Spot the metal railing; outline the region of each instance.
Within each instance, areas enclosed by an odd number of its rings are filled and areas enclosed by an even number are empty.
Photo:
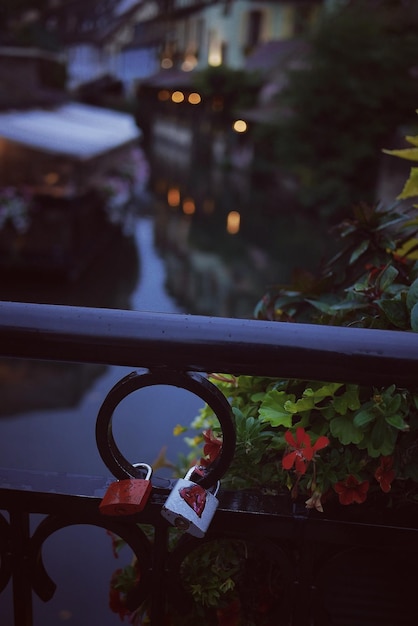
[[[374,385],[416,386],[418,379],[418,333],[359,329],[273,322],[48,305],[0,302],[0,356],[45,360],[116,365],[144,368],[160,380],[166,375],[173,383],[190,373],[216,372]],[[4,470],[0,474],[0,510],[8,511],[8,519],[0,514],[0,591],[13,579],[15,626],[32,626],[32,592],[46,601],[52,597],[55,587],[42,563],[42,544],[53,532],[70,524],[83,523],[107,528],[127,541],[140,562],[141,580],[131,598],[134,606],[149,596],[152,624],[163,624],[166,587],[161,581],[172,581],[178,577],[179,557],[168,552],[168,523],[159,515],[170,488],[155,489],[146,508],[132,519],[103,517],[98,511],[99,493],[105,492],[108,482],[98,484],[87,480],[81,489],[73,485],[71,476],[61,476],[52,494],[49,483],[57,476]],[[318,544],[371,547],[384,544],[408,551],[416,550],[417,524],[413,522],[405,525],[354,524],[306,514],[285,501],[256,494],[226,492],[219,495],[220,503],[207,537],[234,536],[303,543],[304,547],[288,581],[291,587],[283,613],[287,624],[325,626],[332,623],[312,618],[316,571],[315,548]],[[137,524],[152,524],[155,533],[152,546]],[[44,513],[44,519],[31,535],[30,515]],[[124,477],[125,461],[112,454]],[[200,540],[190,538],[189,550]],[[32,489],[22,487],[33,481]]]

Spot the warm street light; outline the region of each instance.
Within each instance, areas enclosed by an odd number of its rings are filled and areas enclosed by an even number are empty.
[[[228,213],[227,220],[227,232],[230,234],[236,234],[239,232],[240,226],[240,213],[236,211],[232,211]]]

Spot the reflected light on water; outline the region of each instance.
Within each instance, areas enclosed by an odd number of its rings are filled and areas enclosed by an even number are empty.
[[[184,199],[183,204],[183,210],[184,214],[189,215],[190,215],[194,214],[196,209],[194,200],[189,197]]]
[[[188,102],[191,104],[199,104],[201,101],[201,97],[197,92],[193,92],[189,94],[188,98]]]
[[[195,54],[187,54],[180,68],[184,71],[191,71],[196,67],[197,63],[198,62],[196,57]]]
[[[162,101],[166,101],[170,99],[170,93],[167,89],[163,89],[158,92],[158,100]]]
[[[176,103],[180,103],[184,101],[185,97],[182,91],[174,91],[171,97],[172,101]]]
[[[59,177],[58,173],[54,172],[49,172],[44,176],[44,180],[46,185],[53,185],[57,183],[59,179]]]
[[[236,120],[233,125],[233,130],[238,133],[243,133],[247,131],[247,123],[243,120],[239,120]]]
[[[222,43],[219,38],[213,36],[213,32],[211,32],[209,37],[210,39],[209,45],[208,64],[213,67],[217,67],[221,65],[223,61],[222,54]]]
[[[239,232],[240,228],[240,213],[236,211],[232,211],[228,213],[227,220],[227,232],[230,234],[236,234]]]
[[[168,189],[167,198],[167,202],[169,206],[175,208],[179,206],[180,204],[180,192],[178,188],[176,187],[172,187]]]

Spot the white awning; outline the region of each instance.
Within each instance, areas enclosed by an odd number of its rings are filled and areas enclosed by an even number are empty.
[[[82,160],[87,160],[105,153],[141,138],[141,132],[131,115],[107,109],[76,103],[68,103],[52,109],[35,109],[24,111],[12,111],[0,113],[0,137],[36,150],[68,156]]]

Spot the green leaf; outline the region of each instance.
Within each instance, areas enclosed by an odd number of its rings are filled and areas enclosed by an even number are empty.
[[[394,282],[399,273],[397,269],[391,265],[388,265],[379,276],[379,284],[382,291],[387,290],[390,285]]]
[[[418,332],[418,303],[416,304],[415,304],[411,311],[411,327],[414,332]]]
[[[364,409],[357,412],[354,417],[353,421],[356,427],[363,428],[373,421],[376,417],[372,409]]]
[[[418,161],[418,147],[416,148],[406,148],[402,149],[388,150],[384,149],[383,152],[389,155],[395,156],[409,160]],[[412,141],[409,142],[412,143]]]
[[[418,135],[416,136],[412,136],[408,135],[406,136],[405,137],[406,141],[410,143],[410,144],[418,147]]]
[[[322,385],[316,389],[308,387],[303,391],[302,398],[300,398],[295,402],[289,400],[285,403],[284,408],[293,414],[300,413],[312,410],[317,405],[321,403],[326,397],[333,397],[336,392],[342,387],[342,383],[327,383],[329,384]]]
[[[396,197],[399,199],[405,199],[413,197],[418,196],[418,168],[414,167],[410,170],[410,175],[401,193]]]
[[[385,418],[387,423],[397,429],[403,431],[408,429],[408,425],[404,420],[404,419],[401,415],[397,414],[389,416]]]
[[[386,413],[389,414],[393,414],[397,413],[400,407],[402,402],[402,398],[400,394],[398,393],[389,399],[389,400],[387,404]]]
[[[284,405],[285,410],[292,414],[302,413],[311,410],[315,405],[315,401],[313,397],[304,397],[299,399],[295,402],[288,400]]]
[[[386,317],[390,323],[399,328],[404,329],[409,328],[409,318],[407,310],[405,304],[401,300],[389,299],[381,299],[375,302]]]
[[[234,589],[235,585],[235,584],[232,578],[227,578],[220,586],[220,591],[223,593],[225,593],[230,590]]]
[[[409,311],[412,311],[412,309],[418,302],[418,279],[416,279],[411,284],[407,293],[406,302]]]
[[[342,415],[346,414],[347,410],[357,410],[360,406],[360,402],[358,394],[358,387],[354,385],[349,385],[343,395],[334,398],[333,403],[334,408],[336,412]]]
[[[371,444],[375,450],[380,450],[384,443],[385,439],[386,431],[387,429],[386,420],[382,418],[378,418],[373,427],[371,435]]]
[[[356,300],[349,299],[333,305],[331,307],[332,312],[360,310],[369,306],[367,302],[360,302]]]
[[[310,299],[306,299],[307,302],[313,306],[313,307],[326,314],[331,314],[332,312],[332,306],[322,301],[314,300]]]
[[[370,457],[375,458],[381,456],[388,456],[393,453],[397,435],[395,430],[391,429],[384,424],[385,428],[380,431],[380,425],[375,434],[376,442],[380,441],[380,445],[377,447],[374,443],[372,437],[366,439],[359,444],[359,448],[367,448],[367,451]]]
[[[368,248],[371,242],[367,239],[361,242],[359,246],[352,252],[349,262],[350,265],[354,263]]]
[[[346,416],[337,416],[330,421],[330,426],[331,434],[339,440],[343,445],[347,445],[351,443],[358,444],[364,438],[364,432],[356,426],[351,418]]]
[[[261,405],[259,411],[260,420],[264,423],[268,423],[274,427],[283,426],[287,428],[290,428],[292,424],[292,415],[289,411],[285,409],[285,405],[289,400],[292,401],[296,398],[293,394],[288,394],[283,391],[278,391],[274,389],[266,393],[264,400]]]

